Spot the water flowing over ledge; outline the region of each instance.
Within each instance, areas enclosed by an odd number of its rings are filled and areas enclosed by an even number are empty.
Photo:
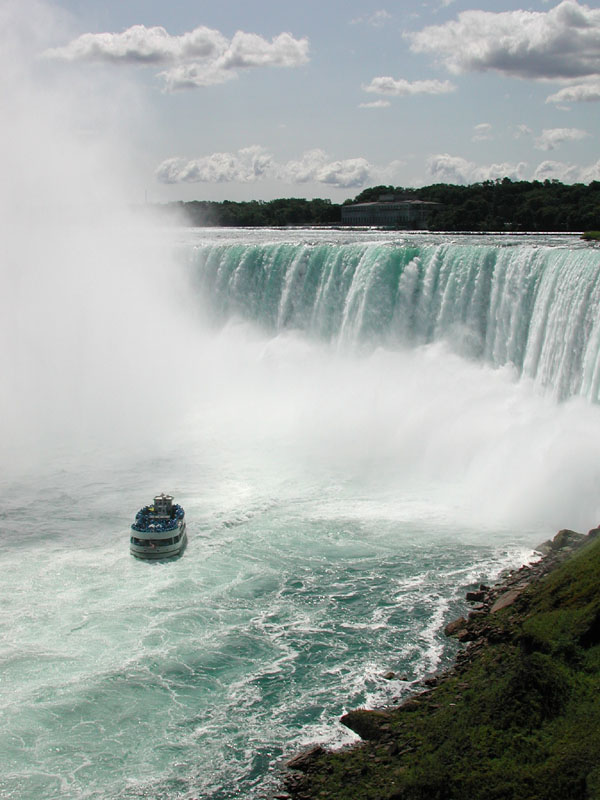
[[[296,329],[346,348],[370,346],[417,346],[444,340],[459,354],[499,367],[509,365],[561,400],[578,394],[598,403],[600,387],[600,253],[597,249],[513,244],[408,243],[389,242],[342,244],[300,242],[204,244],[194,247],[191,258],[197,281],[218,320],[240,315],[274,331]]]

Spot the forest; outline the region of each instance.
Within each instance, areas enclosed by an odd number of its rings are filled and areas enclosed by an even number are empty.
[[[380,185],[365,189],[344,204],[376,201],[384,193],[409,200],[432,201],[441,204],[431,215],[428,228],[433,231],[581,231],[600,230],[600,180],[586,184],[564,184],[556,180],[536,181],[513,181],[509,177],[469,185],[435,184],[419,188],[408,188]],[[162,211],[192,226],[241,227],[270,226],[338,225],[341,221],[341,206],[326,199],[281,198],[269,201],[221,202],[207,201],[174,202],[159,206]]]

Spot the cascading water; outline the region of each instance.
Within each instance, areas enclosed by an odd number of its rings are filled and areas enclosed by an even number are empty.
[[[495,367],[510,364],[561,399],[580,394],[596,403],[599,398],[600,360],[600,255],[598,249],[515,244],[423,243],[413,243],[279,243],[196,246],[193,257],[198,283],[210,296],[211,305],[223,315],[239,314],[275,332],[292,328],[347,346],[371,344],[416,346],[442,340],[448,341],[459,354],[481,359]]]
[[[315,742],[339,744],[353,740],[337,720],[350,707],[388,703],[414,689],[414,682],[451,661],[454,647],[442,634],[445,622],[463,612],[464,589],[530,557],[534,546],[564,526],[587,530],[600,519],[599,415],[597,378],[599,252],[562,240],[463,239],[371,233],[183,230],[137,247],[130,238],[95,242],[93,259],[87,258],[85,230],[48,255],[51,272],[39,285],[31,245],[15,282],[11,321],[35,321],[8,360],[20,391],[5,393],[3,418],[15,454],[32,431],[52,430],[27,452],[26,467],[5,456],[3,483],[0,719],[0,796],[13,800],[260,799],[277,785],[280,760]],[[137,509],[159,491],[170,491],[187,512],[189,544],[182,559],[146,564],[129,556],[129,526]],[[82,266],[104,278],[96,294],[84,296]],[[167,256],[172,247],[187,271],[188,291]],[[51,407],[42,407],[43,384],[55,375]],[[118,313],[105,314],[118,285]],[[61,310],[59,332],[51,325],[55,307]]]

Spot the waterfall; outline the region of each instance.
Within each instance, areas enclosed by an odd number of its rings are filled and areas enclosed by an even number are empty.
[[[205,244],[194,247],[191,257],[196,281],[218,320],[240,315],[276,332],[292,328],[343,347],[414,347],[445,340],[459,354],[498,367],[511,364],[518,373],[550,391],[560,400],[579,394],[597,403],[600,391],[600,252],[593,248],[575,248],[521,244],[459,244],[447,241],[442,243],[345,243]]]

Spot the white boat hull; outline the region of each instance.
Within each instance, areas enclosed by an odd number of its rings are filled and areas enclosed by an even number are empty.
[[[179,555],[185,547],[187,540],[186,524],[184,520],[176,529],[164,532],[142,532],[131,529],[130,550],[131,554],[140,559],[164,559]]]

